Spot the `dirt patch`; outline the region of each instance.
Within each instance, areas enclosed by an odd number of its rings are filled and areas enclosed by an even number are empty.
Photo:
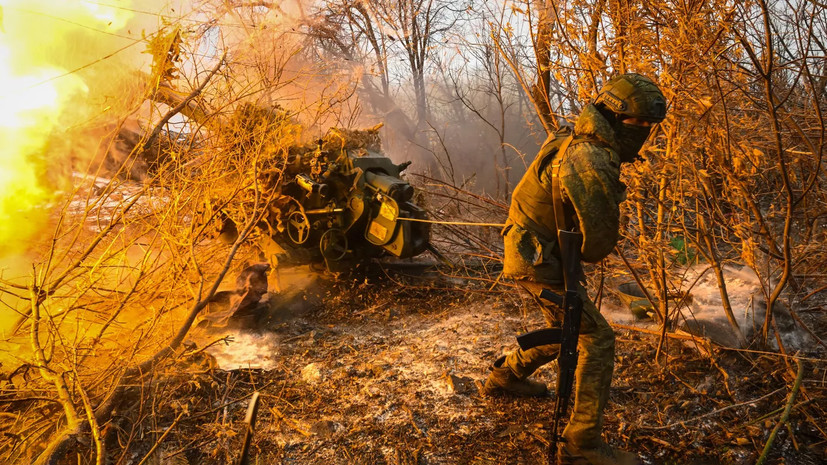
[[[156,452],[162,463],[232,463],[239,453],[246,400],[255,389],[263,394],[251,455],[254,463],[402,463],[435,464],[472,463],[545,463],[553,398],[530,400],[480,397],[477,387],[487,374],[487,364],[515,347],[514,335],[543,325],[540,315],[511,288],[495,292],[472,286],[451,291],[432,280],[400,286],[388,279],[364,278],[317,282],[312,291],[320,299],[298,292],[291,297],[294,310],[296,302],[311,302],[285,319],[272,318],[254,334],[234,333],[234,341],[214,345],[213,365],[193,374],[191,381],[168,396],[178,399],[176,410],[158,418],[158,425],[167,428],[178,414],[181,419]],[[640,453],[647,464],[674,464],[754,463],[785,403],[794,375],[777,356],[722,351],[707,359],[685,345],[673,341],[667,345],[668,362],[655,363],[656,336],[622,330],[618,332],[615,377],[604,432],[609,443]],[[825,458],[825,437],[818,420],[827,405],[824,400],[824,363],[811,363],[804,386],[806,392],[791,415],[790,427],[780,429],[770,463],[821,463]],[[219,348],[247,347],[263,363],[258,367],[225,370]],[[545,367],[535,377],[553,385],[555,374]],[[138,451],[160,437],[158,431],[147,435]]]

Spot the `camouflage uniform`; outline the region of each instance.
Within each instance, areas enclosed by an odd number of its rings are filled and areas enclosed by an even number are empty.
[[[566,216],[570,217],[584,237],[580,256],[586,262],[599,262],[613,250],[618,240],[619,206],[625,198],[625,186],[620,180],[620,163],[635,161],[652,127],[665,118],[666,102],[657,84],[645,77],[634,73],[615,76],[601,90],[593,104],[587,105],[577,120],[570,141],[561,145],[562,135],[553,135],[546,142],[513,193],[507,226],[504,230],[504,275],[512,277],[537,300],[550,326],[560,326],[563,309],[540,302],[539,295],[543,287],[564,293],[552,182],[553,162],[560,165],[557,174]],[[575,375],[575,404],[558,450],[558,464],[618,465],[639,464],[639,459],[633,454],[611,448],[601,438],[603,411],[608,398],[613,369],[614,332],[588,297],[584,287],[577,285],[583,305],[578,343],[579,358]],[[526,379],[539,367],[557,358],[558,345],[545,345],[526,350],[519,349],[497,360],[483,389],[484,394],[502,392],[519,395],[538,396],[548,391],[546,385]]]
[[[588,105],[577,119],[574,131],[575,139],[561,158],[560,185],[577,214],[578,223],[584,239],[582,250],[583,260],[590,262],[600,261],[612,251],[617,242],[619,225],[619,206],[625,197],[625,187],[620,181],[620,161],[614,132],[609,124],[593,105]],[[504,274],[514,278],[536,298],[544,286],[564,294],[562,275],[553,215],[543,211],[539,216],[531,201],[525,202],[523,193],[538,188],[551,189],[551,163],[542,159],[548,156],[542,148],[532,167],[514,191],[504,238]],[[578,348],[580,352],[576,374],[575,403],[570,420],[563,434],[570,443],[596,447],[601,440],[602,412],[607,400],[613,370],[614,332],[580,285],[583,308]],[[555,359],[559,350],[555,344],[525,350],[519,349],[507,356],[503,365],[509,367],[519,379],[524,379],[541,366]],[[559,326],[563,310],[552,306],[540,305],[549,326]]]

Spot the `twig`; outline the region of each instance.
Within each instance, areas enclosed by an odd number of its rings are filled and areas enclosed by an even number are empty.
[[[415,417],[411,409],[407,405],[402,405],[403,410],[407,412],[409,416],[410,423],[413,427],[421,436],[425,436],[430,444],[431,442],[431,438],[430,434],[426,431],[424,431],[417,426],[415,421]]]
[[[413,176],[419,177],[457,192],[464,194],[488,204],[492,206],[497,207],[505,211],[507,211],[509,207],[507,205],[492,199],[486,196],[479,195],[445,182],[426,175],[413,173]]]
[[[792,308],[789,308],[790,314],[797,323],[801,327],[817,341],[822,347],[827,348],[827,344],[812,331],[800,318],[797,311]]]
[[[153,445],[150,449],[145,455],[143,459],[137,465],[142,465],[151,457],[154,452],[163,441],[170,432],[175,428],[182,417],[186,411],[182,411],[177,415],[175,419],[169,427],[165,430],[161,436]]]
[[[653,330],[628,325],[612,323],[611,326],[615,328],[639,332],[652,335],[660,336],[661,332]],[[689,334],[683,334],[671,332],[667,332],[667,336],[673,339],[686,340],[697,342],[700,340],[704,342],[709,343],[708,339]]]
[[[641,426],[640,429],[651,430],[661,430],[670,428],[688,423],[694,422],[707,417],[712,416],[727,410],[752,404],[769,397],[785,389],[784,386],[760,397],[740,403],[727,406],[690,419],[678,421],[662,426]]]
[[[758,418],[749,421],[746,425],[753,425],[772,417],[782,412],[786,407],[780,407]],[[792,409],[798,409],[813,402],[813,400],[812,399],[796,404]]]
[[[817,363],[827,363],[827,358],[803,357],[796,355],[792,355],[779,353],[775,352],[763,351],[751,349],[741,349],[723,346],[718,346],[722,350],[756,354],[777,357],[787,359],[794,359],[800,361],[809,361]]]
[[[30,333],[30,343],[37,360],[37,367],[42,377],[53,385],[60,403],[63,409],[66,421],[66,425],[60,432],[57,439],[49,442],[44,452],[34,463],[38,464],[51,464],[57,462],[52,458],[60,455],[72,439],[80,432],[82,423],[71,396],[69,387],[62,373],[55,373],[49,367],[48,359],[40,339],[41,314],[40,290],[35,284],[37,276],[33,268],[32,283],[30,287],[31,324]]]
[[[182,111],[193,99],[201,94],[211,79],[220,69],[224,63],[226,56],[226,51],[225,53],[199,86],[195,89],[175,107],[168,112],[155,126],[147,139],[144,143],[142,147],[144,151],[148,150],[171,118]]]
[[[661,320],[662,324],[666,324],[665,316],[660,313],[660,309],[655,304],[655,300],[651,296],[637,273],[633,268],[620,249],[616,248],[617,253],[631,273],[636,282],[644,294],[646,298],[657,312],[658,316]]]
[[[244,401],[251,397],[254,393],[251,393],[237,399],[228,401],[225,403],[219,405],[212,409],[208,411],[193,415],[189,419],[190,421],[198,419],[202,417],[211,415],[216,412],[220,411],[231,405],[233,405]],[[272,381],[265,384],[259,388],[260,391],[275,383]]]
[[[301,434],[306,437],[310,437],[311,433],[301,428],[299,424],[295,421],[286,417],[285,415],[280,412],[276,406],[272,406],[269,410],[275,417],[281,420],[290,426],[295,430]]]
[[[823,291],[827,290],[827,285],[825,285],[811,292],[801,299],[801,303],[805,302],[807,300],[811,297]]]
[[[221,342],[225,342],[225,344],[233,341],[233,335],[227,335],[213,341],[201,348],[196,351],[189,354],[188,353],[189,357],[194,357],[204,352],[209,348]]]
[[[804,364],[800,360],[796,360],[797,364],[797,373],[795,382],[793,386],[783,414],[776,425],[773,429],[756,464],[757,465],[761,465],[765,462],[780,427],[787,422],[803,379],[804,371]]]
[[[101,430],[98,423],[95,418],[94,410],[85,388],[78,383],[77,388],[82,400],[92,438],[95,446],[95,465],[104,465],[106,460],[105,455],[105,446],[101,436]],[[78,379],[79,375],[77,371],[77,365],[75,365],[73,373],[76,379]]]

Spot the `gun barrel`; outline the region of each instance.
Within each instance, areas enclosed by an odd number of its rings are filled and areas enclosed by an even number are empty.
[[[405,202],[411,199],[414,193],[414,188],[408,183],[398,178],[393,177],[383,173],[368,171],[365,174],[365,179],[368,184],[375,189],[393,198],[398,202]]]

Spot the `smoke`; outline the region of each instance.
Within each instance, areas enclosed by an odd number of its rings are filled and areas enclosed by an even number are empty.
[[[351,106],[354,102],[353,96],[358,80],[352,63],[333,61],[319,53],[312,43],[307,30],[314,3],[301,0],[296,0],[257,7],[239,6],[213,12],[209,18],[219,25],[218,47],[228,53],[228,69],[233,81],[231,95],[265,108],[279,107],[288,110],[293,118],[304,126],[306,138],[314,140],[324,135],[330,127],[354,127],[354,117],[358,110]]]
[[[141,72],[148,73],[150,58],[146,53],[146,37],[152,35],[162,21],[154,11],[161,11],[162,2],[108,1],[0,0],[0,187],[0,277],[3,281],[24,284],[31,280],[32,264],[39,262],[41,245],[48,246],[51,226],[74,187],[72,171],[86,172],[102,140],[101,134],[116,121],[134,109],[143,91]],[[0,337],[6,338],[20,316],[12,311],[26,306],[14,294],[0,293]]]
[[[303,2],[263,3],[259,6],[241,6],[222,1],[156,0],[80,0],[59,3],[52,0],[0,0],[0,186],[0,271],[16,270],[12,256],[22,257],[35,247],[74,187],[72,171],[95,172],[94,164],[108,148],[101,145],[111,142],[118,125],[129,117],[128,126],[138,131],[158,120],[159,105],[146,102],[154,50],[148,50],[157,31],[179,29],[184,42],[174,85],[184,92],[191,89],[224,51],[228,51],[229,73],[219,84],[230,88],[229,98],[261,101],[291,109],[292,114],[310,115],[303,122],[322,125],[333,124],[319,118],[343,101],[349,84],[319,70],[318,63],[301,54],[305,37],[295,31],[306,15]],[[208,88],[204,98],[215,97],[215,108],[225,108],[228,98]],[[28,269],[14,274],[27,275]],[[337,115],[339,122],[348,115]],[[325,102],[314,107],[313,101]]]

